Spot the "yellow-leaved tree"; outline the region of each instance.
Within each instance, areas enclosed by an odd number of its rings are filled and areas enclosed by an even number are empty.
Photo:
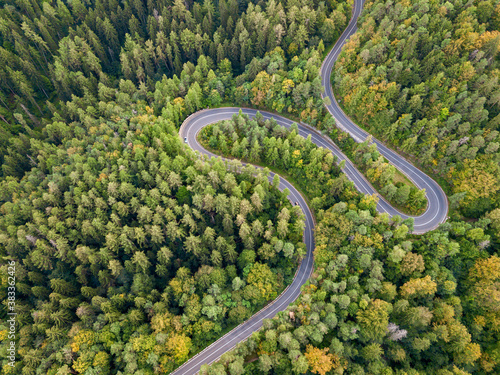
[[[437,284],[433,281],[429,275],[419,278],[411,279],[403,285],[400,289],[400,293],[403,298],[405,298],[431,296],[437,291]]]
[[[494,331],[500,332],[500,257],[496,256],[492,256],[486,259],[481,259],[476,262],[469,272],[469,276],[468,280],[470,283],[469,291],[470,295],[474,300],[474,304],[480,313],[478,321],[480,325],[487,326]]]
[[[305,356],[309,365],[310,371],[316,374],[324,375],[331,370],[336,368],[340,366],[340,358],[334,354],[328,353],[329,348],[320,349],[315,347],[311,345],[307,345]]]

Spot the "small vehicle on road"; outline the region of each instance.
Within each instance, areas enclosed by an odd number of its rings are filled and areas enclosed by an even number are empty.
[[[296,206],[300,205],[299,204],[296,200],[295,205]]]
[[[189,142],[187,141],[187,137],[184,137],[184,143],[185,143]]]

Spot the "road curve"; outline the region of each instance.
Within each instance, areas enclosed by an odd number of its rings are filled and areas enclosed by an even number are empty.
[[[252,333],[260,329],[264,319],[272,318],[279,312],[284,310],[300,295],[301,287],[308,279],[313,269],[314,231],[314,221],[313,216],[304,198],[286,179],[280,177],[279,189],[283,191],[286,187],[290,192],[288,197],[293,203],[297,201],[305,216],[304,241],[307,248],[307,252],[299,267],[291,284],[274,301],[247,320],[189,360],[170,374],[177,375],[190,375],[198,373],[201,365],[212,363],[223,354],[231,349],[238,343],[249,337]],[[204,155],[212,157],[220,157],[203,148],[197,141],[197,136],[202,128],[212,123],[228,119],[239,112],[240,108],[222,108],[216,109],[202,110],[191,115],[184,121],[179,133],[184,141],[186,137],[188,146]],[[258,112],[254,110],[242,109],[243,112],[253,117]],[[275,174],[271,171],[268,179],[272,183]],[[263,112],[264,118],[272,118],[272,114]],[[286,120],[289,127],[293,122],[287,119],[281,118],[280,120]]]
[[[292,282],[279,297],[266,307],[209,346],[171,373],[173,375],[190,375],[198,373],[202,364],[209,364],[219,359],[221,355],[235,347],[239,343],[261,328],[264,319],[271,318],[291,304],[300,294],[300,288],[308,279],[313,269],[314,231],[314,221],[310,210],[301,194],[285,178],[280,178],[280,190],[287,188],[290,192],[289,197],[292,202],[298,202],[305,216],[304,241],[308,251],[300,265]],[[428,207],[423,214],[414,218],[414,233],[421,234],[433,229],[446,220],[448,208],[447,197],[436,182],[374,138],[380,152],[396,167],[410,178],[418,188],[426,188]],[[351,121],[337,104],[330,83],[331,70],[345,42],[357,30],[356,23],[363,7],[363,0],[355,0],[352,18],[348,26],[324,61],[321,70],[322,82],[325,89],[324,97],[329,97],[331,102],[327,107],[341,129],[350,133],[356,141],[363,141],[369,135]],[[229,119],[240,111],[253,118],[258,110],[232,107],[225,108],[208,109],[197,112],[188,117],[181,126],[179,134],[182,139],[186,139],[188,146],[201,154],[211,157],[220,157],[202,148],[196,137],[202,128],[210,124]],[[311,141],[320,147],[330,150],[340,161],[345,160],[343,171],[361,193],[368,194],[376,194],[374,188],[332,141],[314,129],[304,124],[298,124],[299,134],[305,137],[311,135]],[[376,206],[380,213],[387,212],[390,216],[399,215],[404,219],[410,217],[401,213],[381,198]],[[265,119],[274,118],[279,124],[289,128],[294,122],[286,118],[264,111],[260,111]],[[271,172],[269,178],[271,182],[275,174]]]
[[[388,161],[404,174],[420,189],[425,189],[428,203],[426,211],[422,214],[414,218],[414,233],[421,234],[436,228],[438,225],[446,220],[448,211],[448,201],[445,193],[435,181],[378,140],[373,137],[373,142],[377,144],[378,150]],[[338,104],[333,92],[331,84],[331,76],[333,67],[341,52],[342,48],[345,43],[357,30],[357,21],[362,10],[364,0],[355,0],[354,5],[353,14],[349,24],[337,42],[323,62],[320,72],[322,79],[322,84],[325,90],[323,97],[328,97],[331,103],[325,106],[335,120],[338,127],[347,132],[358,142],[362,142],[370,135],[348,118]],[[380,199],[377,208],[380,212],[386,212],[391,216],[398,215],[405,219],[411,216],[403,214],[390,205],[387,201]],[[346,174],[351,178],[351,174],[347,170]],[[366,192],[361,189],[356,185],[361,192]]]

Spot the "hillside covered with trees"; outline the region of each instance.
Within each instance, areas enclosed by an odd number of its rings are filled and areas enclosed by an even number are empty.
[[[363,209],[341,202],[317,215],[315,262],[316,269],[309,285],[305,287],[299,300],[276,318],[265,321],[264,328],[239,346],[232,352],[225,354],[217,364],[202,370],[202,374],[236,374],[230,368],[244,358],[248,363],[241,373],[256,374],[331,374],[446,374],[497,373],[499,368],[498,355],[499,334],[497,301],[500,270],[500,258],[493,251],[488,233],[498,229],[498,219],[494,224],[486,218],[472,225],[454,221],[446,223],[439,229],[419,237],[408,235],[411,223],[375,214],[373,208]]]
[[[319,72],[325,54],[347,25],[353,2],[337,0],[122,0],[7,0],[0,3],[0,253],[3,260],[0,265],[0,373],[30,375],[167,374],[275,298],[289,284],[304,253],[302,212],[268,179],[267,170],[259,170],[236,161],[201,160],[178,137],[179,126],[190,114],[207,107],[233,105],[267,109],[319,128],[345,149],[350,148],[374,184],[418,212],[425,204],[421,193],[396,184],[392,171],[368,144],[357,145],[337,128],[325,109]],[[500,6],[497,1],[368,0],[358,28],[335,67],[334,91],[348,115],[437,177],[451,198],[450,220],[422,236],[412,235],[413,221],[376,212],[376,197],[360,195],[342,172],[332,154],[273,122],[239,116],[203,129],[199,140],[216,153],[262,165],[287,175],[303,193],[315,215],[315,270],[298,300],[213,365],[202,369],[202,374],[330,374],[447,375],[500,373],[500,191],[499,80]],[[8,362],[8,259],[16,262],[17,357],[14,368]]]
[[[161,117],[154,116],[148,106],[136,106],[135,115],[109,101],[108,105],[130,118],[90,121],[85,125],[74,125],[59,141],[63,147],[58,148],[48,143],[40,144],[38,163],[20,182],[10,179],[2,184],[3,198],[12,197],[2,208],[0,243],[10,256],[23,262],[16,267],[20,355],[24,358],[15,372],[49,371],[70,366],[80,374],[91,369],[103,373],[119,370],[129,373],[141,368],[169,372],[187,359],[189,355],[210,343],[225,329],[247,318],[267,301],[274,298],[293,275],[302,251],[302,213],[271,185],[263,172],[254,177],[255,170],[249,166],[243,173],[233,173],[221,162],[204,163],[182,148],[176,129]]]
[[[5,69],[0,70],[0,162],[5,165],[0,173],[20,177],[29,166],[28,160],[17,160],[20,152],[30,142],[24,138],[9,141],[10,134],[23,134],[33,138],[30,129],[42,129],[56,112],[61,111],[61,102],[73,101],[76,97],[87,106],[95,105],[93,98],[110,97],[109,89],[116,89],[120,78],[129,80],[139,87],[145,97],[154,92],[156,84],[166,76],[171,78],[175,75],[181,79],[185,63],[195,63],[202,55],[218,65],[227,59],[231,64],[234,77],[243,72],[248,64],[279,47],[285,60],[299,56],[305,48],[317,46],[323,40],[328,44],[340,35],[351,8],[344,3],[335,1],[321,2],[312,0],[255,2],[244,0],[195,1],[171,0],[152,1],[128,0],[120,2],[112,0],[70,1],[9,1],[0,7],[0,62]],[[207,100],[216,105],[230,97],[234,87],[227,82],[213,81],[204,89]],[[177,81],[174,88],[182,94],[163,98],[168,102],[185,95],[188,86]],[[263,69],[255,62],[251,67],[251,76]],[[273,64],[275,72],[284,65],[278,61]],[[302,87],[302,95],[308,96],[308,88]],[[316,72],[312,72],[310,79],[316,78]],[[255,76],[240,82],[253,81]],[[59,113],[66,120],[66,113]]]
[[[350,8],[333,2],[319,6],[309,1],[254,4],[245,2],[103,2],[29,2],[3,4],[0,10],[1,72],[1,158],[2,162],[0,240],[2,254],[17,262],[18,359],[14,368],[2,362],[2,373],[44,374],[169,372],[270,301],[289,283],[306,248],[302,242],[303,217],[269,181],[263,171],[256,176],[252,167],[239,172],[238,164],[204,163],[183,147],[177,136],[177,128],[187,115],[208,105],[260,97],[262,90],[274,90],[289,107],[309,99],[312,88],[303,78],[315,78],[322,58],[313,47],[339,36]],[[264,73],[276,83],[275,87],[257,84]],[[321,109],[320,91],[317,84],[313,95],[315,108]],[[2,354],[7,351],[6,326],[2,326]],[[2,296],[7,296],[7,279],[2,278]],[[291,39],[298,29],[303,39]],[[237,96],[235,86],[245,86]],[[252,85],[246,97],[247,80]],[[269,29],[279,37],[269,37]]]

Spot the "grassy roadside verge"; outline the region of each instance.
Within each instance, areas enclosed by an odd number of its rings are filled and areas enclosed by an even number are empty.
[[[357,144],[349,134],[336,127],[329,135],[332,140],[337,139],[336,143],[358,170],[377,192],[382,197],[395,208],[402,213],[413,216],[418,216],[427,210],[428,204],[427,198],[425,206],[417,209],[412,209],[406,206],[399,204],[381,192],[383,188],[379,183],[368,178],[368,172],[367,174],[368,167],[360,164],[354,154]],[[393,185],[398,186],[406,185],[411,189],[419,190],[410,179],[396,168],[395,169],[395,173],[392,182]],[[382,156],[384,162],[390,164],[390,163],[386,158]]]

